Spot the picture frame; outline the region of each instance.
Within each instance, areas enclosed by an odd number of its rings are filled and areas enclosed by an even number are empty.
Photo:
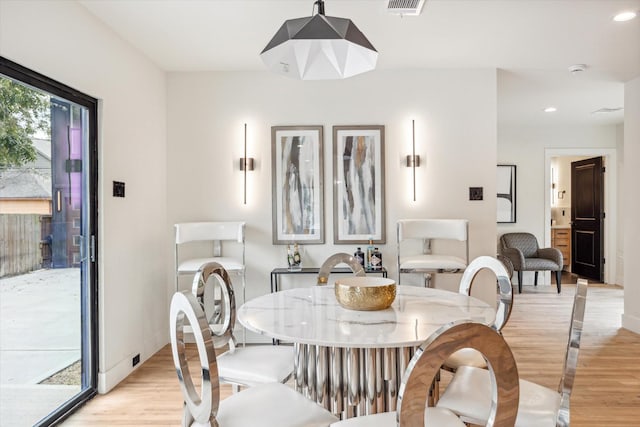
[[[511,165],[501,164],[497,166],[497,179],[496,183],[497,193],[497,223],[516,223],[516,165]]]
[[[386,243],[385,218],[385,194],[384,190],[385,174],[384,168],[385,162],[384,151],[385,129],[383,125],[358,125],[356,126],[333,126],[333,177],[334,181],[333,202],[333,218],[334,244],[365,244],[372,240],[374,244],[382,244]]]
[[[323,135],[323,126],[273,126],[271,130],[272,142],[272,224],[273,244],[324,244],[324,238]]]

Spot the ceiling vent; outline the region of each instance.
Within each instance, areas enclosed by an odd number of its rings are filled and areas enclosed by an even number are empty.
[[[624,109],[621,107],[613,108],[609,108],[605,107],[591,112],[591,114],[602,114],[618,112],[619,111]]]
[[[387,0],[387,4],[386,9],[389,13],[403,16],[407,15],[412,16],[416,16],[421,14],[424,4],[426,0]]]

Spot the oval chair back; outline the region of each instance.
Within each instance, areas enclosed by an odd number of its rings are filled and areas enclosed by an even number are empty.
[[[186,292],[176,292],[171,300],[170,313],[170,338],[174,363],[184,401],[182,426],[190,426],[194,424],[217,426],[215,418],[218,411],[220,397],[217,365],[211,332],[203,310],[193,294]],[[185,351],[184,332],[185,318],[191,326],[200,359],[201,375],[202,381],[200,396],[196,391],[189,368]]]
[[[326,285],[328,282],[328,278],[333,268],[339,264],[344,263],[351,269],[355,276],[365,276],[365,272],[362,266],[354,256],[346,253],[336,253],[327,258],[319,269],[317,280],[317,285]]]
[[[496,317],[492,326],[497,331],[501,331],[509,319],[512,310],[513,300],[512,284],[508,273],[503,263],[497,259],[490,256],[481,256],[474,259],[466,268],[461,279],[459,287],[459,293],[467,295],[470,295],[474,280],[479,272],[484,269],[489,270],[494,273],[497,279],[498,292],[497,301]]]
[[[215,347],[218,348],[228,344],[231,349],[235,349],[237,342],[233,333],[236,320],[236,310],[235,295],[229,275],[223,266],[216,262],[210,262],[201,266],[194,277],[192,285],[192,294],[200,303],[212,333]]]
[[[451,354],[464,348],[471,348],[482,353],[486,359],[490,374],[492,386],[491,407],[489,421],[486,425],[493,427],[512,427],[515,423],[519,400],[519,382],[517,366],[510,348],[502,336],[495,330],[485,325],[468,321],[458,321],[444,326],[434,333],[417,349],[403,377],[398,398],[397,422],[400,427],[424,426],[424,417],[430,385],[439,372],[442,364]]]

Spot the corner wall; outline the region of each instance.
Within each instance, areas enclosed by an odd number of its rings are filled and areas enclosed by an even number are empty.
[[[25,2],[19,1],[0,1],[0,55],[99,99],[98,147],[99,151],[99,261],[99,393],[107,392],[132,371],[132,357],[140,352],[142,362],[168,342],[167,316],[170,262],[170,236],[166,221],[166,82],[164,73],[91,15],[83,6],[70,1]],[[113,180],[124,181],[126,185],[126,199],[111,198],[111,184]]]
[[[624,264],[625,290],[624,313],[622,317],[622,327],[640,334],[640,283],[637,279],[638,274],[635,270],[635,263],[640,257],[640,221],[640,200],[637,196],[637,187],[633,186],[640,181],[640,77],[625,84],[625,91],[624,162],[624,180],[627,184],[623,199],[624,217],[625,221],[624,226]]]

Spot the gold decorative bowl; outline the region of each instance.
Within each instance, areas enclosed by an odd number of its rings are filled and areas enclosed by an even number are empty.
[[[338,279],[335,283],[335,295],[338,302],[341,306],[347,309],[365,311],[383,310],[389,307],[395,299],[396,293],[396,284],[394,280],[386,278],[374,277],[368,277],[351,277]]]

